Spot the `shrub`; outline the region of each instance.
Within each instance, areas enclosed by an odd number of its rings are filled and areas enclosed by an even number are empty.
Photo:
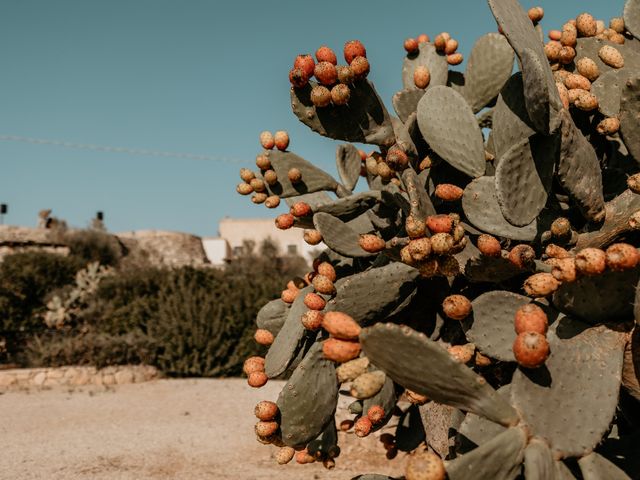
[[[98,262],[104,266],[116,266],[122,257],[123,252],[122,246],[115,237],[106,233],[95,230],[76,230],[64,234],[62,241],[69,247],[71,257],[77,260],[80,269],[93,262]]]

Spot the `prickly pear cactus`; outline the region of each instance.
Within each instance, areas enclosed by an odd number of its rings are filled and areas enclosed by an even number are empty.
[[[640,392],[640,154],[640,42],[640,2],[632,0],[608,24],[582,12],[543,39],[541,7],[524,11],[516,0],[488,0],[499,29],[478,39],[465,71],[455,69],[463,60],[456,40],[443,31],[432,39],[424,34],[406,40],[401,89],[392,99],[395,117],[379,97],[372,81],[379,73],[359,40],[344,44],[344,65],[328,46],[296,58],[289,75],[293,113],[313,131],[336,140],[374,145],[368,153],[346,142],[336,148],[338,180],[290,151],[287,132],[262,132],[255,170],[242,169],[238,192],[273,209],[285,198],[290,210],[274,219],[278,229],[303,228],[306,242],[324,248],[306,277],[289,281],[280,298],[267,304],[258,315],[256,341],[270,347],[265,359],[253,356],[244,363],[249,385],[259,388],[271,378],[288,378],[277,403],[265,401],[256,407],[258,441],[276,446],[278,463],[322,461],[327,468],[334,468],[345,433],[379,436],[390,458],[405,454],[405,479],[639,478]],[[334,417],[340,395],[351,397],[350,416],[337,427]],[[358,181],[365,182],[369,190],[354,194]],[[369,473],[358,478],[391,478]],[[517,56],[519,71],[511,74]]]

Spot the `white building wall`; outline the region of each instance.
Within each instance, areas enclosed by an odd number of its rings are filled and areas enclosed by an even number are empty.
[[[202,244],[207,257],[213,266],[222,266],[225,264],[225,260],[229,258],[231,254],[231,250],[226,240],[218,237],[206,237],[202,239]]]

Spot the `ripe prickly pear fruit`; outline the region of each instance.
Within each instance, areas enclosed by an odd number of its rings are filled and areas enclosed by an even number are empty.
[[[438,273],[439,262],[437,258],[431,257],[424,261],[419,264],[418,268],[420,275],[424,278],[430,278],[434,276]]]
[[[598,53],[599,58],[607,65],[617,69],[624,67],[625,62],[623,57],[621,53],[614,47],[607,45],[601,47]]]
[[[464,345],[457,345],[448,347],[448,352],[453,359],[457,362],[463,364],[470,362],[473,358],[475,350],[475,346],[472,344],[468,344]]]
[[[386,163],[393,169],[398,171],[402,170],[406,168],[409,162],[408,156],[401,148],[395,145],[388,150],[386,158]]]
[[[268,155],[264,154],[260,154],[256,156],[256,166],[262,170],[267,170],[271,168],[271,163],[269,158]]]
[[[337,275],[334,267],[328,262],[322,262],[317,266],[316,270],[318,274],[323,275],[330,279],[333,282],[335,282],[337,278]]]
[[[578,15],[576,19],[576,29],[579,36],[584,37],[591,37],[596,35],[597,31],[597,26],[596,21],[593,16],[588,13],[583,13]]]
[[[586,91],[578,96],[573,103],[575,107],[581,110],[586,111],[590,111],[595,110],[598,106],[598,98],[590,92]]]
[[[361,332],[361,328],[351,316],[341,312],[332,311],[325,313],[322,323],[322,327],[333,337],[344,340],[356,340]]]
[[[278,423],[274,421],[258,421],[255,426],[255,431],[258,436],[262,438],[268,437],[276,433],[279,427]]]
[[[427,216],[426,223],[428,227],[432,234],[441,233],[449,233],[453,229],[454,223],[453,219],[450,215],[444,214],[438,214],[438,215]]]
[[[477,240],[477,247],[483,255],[494,257],[501,257],[501,246],[498,240],[494,237],[490,235],[486,234],[480,234]]]
[[[406,480],[444,480],[446,477],[446,471],[442,460],[434,453],[427,451],[419,451],[411,455],[407,464],[405,474]]]
[[[269,196],[266,198],[264,203],[267,208],[276,208],[279,206],[280,202],[280,197],[276,195],[271,195],[273,196]]]
[[[385,417],[385,412],[383,408],[379,405],[372,405],[367,412],[367,416],[374,426],[375,425],[383,421]]]
[[[554,263],[552,265],[552,274],[558,281],[567,283],[575,281],[577,276],[576,269],[575,259],[571,257],[563,258],[553,259]]]
[[[253,188],[250,184],[246,183],[242,182],[244,183],[239,183],[237,186],[236,191],[242,195],[248,195],[254,192]]]
[[[330,90],[326,87],[321,85],[317,85],[312,88],[310,96],[312,103],[317,107],[324,107],[328,106],[331,102],[332,98]]]
[[[409,237],[413,239],[423,237],[426,232],[426,224],[424,220],[417,218],[412,215],[408,215],[405,224],[405,229]]]
[[[613,135],[619,131],[620,127],[620,122],[618,118],[614,117],[604,118],[596,127],[597,132],[603,135]]]
[[[301,88],[305,87],[308,83],[309,77],[303,69],[299,68],[292,68],[289,73],[289,80],[292,86],[297,88]]]
[[[548,320],[547,316],[542,308],[532,302],[519,308],[516,312],[514,325],[516,333],[519,334],[525,332],[533,332],[546,335],[548,327]]]
[[[337,59],[336,55],[332,49],[327,46],[323,45],[316,50],[315,55],[318,62],[328,62],[334,65],[338,64],[337,63]]]
[[[545,44],[544,51],[546,56],[549,62],[556,62],[559,60],[560,52],[562,48],[562,44],[558,41],[553,41],[553,40]]]
[[[407,389],[406,388],[405,393],[405,394],[409,402],[413,404],[419,405],[423,405],[429,401],[428,397],[426,395],[420,394],[411,390]]]
[[[349,87],[343,83],[339,83],[332,88],[330,94],[331,92],[331,99],[334,104],[338,106],[342,106],[348,104],[350,97],[351,92]]]
[[[613,270],[624,270],[636,268],[640,260],[640,255],[637,248],[632,245],[624,243],[617,243],[608,247],[606,251],[606,262],[608,267]]]
[[[301,316],[301,322],[306,329],[313,331],[317,330],[322,327],[323,312],[316,310],[310,310],[306,312]]]
[[[249,169],[245,168],[241,168],[240,171],[240,176],[243,181],[249,183],[253,178],[254,180],[255,176],[254,172]]]
[[[548,244],[545,249],[545,254],[551,258],[562,259],[571,257],[571,254],[564,248],[554,244]]]
[[[376,370],[377,371],[363,373],[353,380],[350,392],[351,396],[361,400],[373,397],[375,395],[382,389],[386,379],[386,375],[382,371]]]
[[[454,242],[452,236],[448,233],[435,233],[430,240],[432,252],[438,255],[445,255],[449,253],[453,247]]]
[[[444,51],[446,47],[446,42],[450,39],[450,35],[446,32],[442,32],[435,37],[434,41],[434,45],[437,51],[440,52],[444,52]]]
[[[381,238],[374,234],[362,234],[359,238],[359,244],[362,249],[370,253],[376,253],[382,251],[385,247],[385,241]]]
[[[407,247],[411,260],[415,262],[419,262],[427,258],[431,253],[432,248],[431,245],[431,240],[427,237],[424,237],[416,239],[410,241]]]
[[[542,7],[536,6],[538,7],[533,7],[528,10],[528,15],[531,21],[535,24],[536,24],[541,21],[544,15],[544,11]]]
[[[479,367],[485,367],[490,366],[492,362],[490,358],[484,355],[479,352],[476,352],[475,357],[475,365]]]
[[[344,56],[345,60],[349,65],[357,57],[366,57],[366,50],[363,44],[358,40],[353,40],[345,43],[344,48]]]
[[[455,185],[451,184],[440,184],[436,186],[435,192],[435,196],[440,199],[444,201],[450,202],[457,201],[461,199],[463,194],[463,189]]]
[[[549,345],[545,336],[539,333],[533,332],[523,332],[518,335],[513,345],[513,353],[519,365],[526,368],[537,368],[543,365],[550,353]]]
[[[576,62],[576,68],[580,75],[586,77],[589,81],[593,82],[598,78],[600,74],[599,69],[596,63],[592,59],[587,57],[583,57]]]
[[[357,56],[359,57],[354,58],[350,64],[350,68],[351,68],[356,79],[362,79],[366,78],[370,70],[370,66],[368,61],[366,57],[362,56]]]
[[[421,34],[416,37],[417,41],[421,44],[423,43],[427,43],[431,40],[430,39],[428,35],[423,33],[424,34]]]
[[[271,401],[264,400],[255,405],[254,413],[257,418],[262,421],[269,421],[273,420],[278,416],[279,410],[276,403]]]
[[[255,193],[252,197],[251,199],[253,203],[257,204],[261,204],[265,202],[267,198],[268,198],[266,193]]]
[[[370,419],[366,416],[362,416],[355,422],[354,429],[355,434],[359,437],[365,437],[369,435],[371,431],[372,427],[372,423]]]
[[[294,216],[290,213],[286,213],[278,216],[275,220],[275,224],[277,228],[284,230],[291,228],[293,225],[295,220]]]
[[[315,457],[314,457],[308,453],[307,449],[305,447],[305,449],[298,452],[295,455],[296,462],[299,464],[307,464],[315,462]]]
[[[302,54],[298,55],[294,61],[294,68],[299,68],[304,71],[308,78],[314,75],[315,62],[310,54]]]
[[[426,89],[430,82],[430,72],[426,66],[418,66],[414,71],[414,83],[417,88],[422,89]]]
[[[261,193],[263,192],[267,189],[263,180],[257,178],[253,178],[249,183],[255,192]]]
[[[314,276],[312,283],[316,291],[323,294],[330,295],[335,294],[335,287],[332,281],[328,277],[319,274]]]
[[[462,63],[464,59],[463,55],[460,53],[455,53],[446,56],[447,62],[450,65],[454,65],[452,66],[458,65]]]
[[[509,253],[508,256],[509,261],[515,266],[521,269],[527,268],[531,267],[536,257],[535,250],[530,246],[525,244],[516,245]]]
[[[314,229],[305,229],[304,232],[303,237],[306,243],[310,245],[317,245],[322,242],[322,237],[319,231]]]
[[[293,168],[289,169],[287,173],[287,176],[289,180],[292,184],[296,184],[300,182],[302,179],[302,175],[301,171],[297,168]]]
[[[275,457],[278,464],[283,465],[289,463],[293,458],[296,453],[294,447],[285,446],[284,447],[280,447],[276,453]]]
[[[269,185],[275,185],[277,182],[277,175],[275,171],[270,169],[266,170],[263,174],[264,181]]]
[[[281,298],[285,303],[292,304],[299,293],[299,289],[292,289],[286,288],[288,289],[283,290],[281,294]]]
[[[329,62],[323,61],[316,64],[314,71],[314,75],[321,84],[327,86],[331,86],[337,82],[337,71],[335,65]]]
[[[525,282],[523,287],[527,295],[534,297],[544,297],[554,292],[561,285],[551,273],[538,273],[529,277]]]
[[[350,66],[337,66],[337,71],[338,81],[342,84],[346,85],[351,84],[355,80],[355,76]]]
[[[590,92],[591,86],[591,82],[585,77],[579,74],[572,73],[567,75],[564,81],[565,86],[570,90],[573,89],[582,89]]]
[[[263,371],[259,372],[253,372],[248,375],[248,383],[251,387],[258,388],[262,387],[267,383],[268,379],[267,375]]]
[[[560,41],[562,32],[559,30],[551,30],[548,32],[548,36],[550,40],[556,41]]]
[[[268,346],[272,344],[274,339],[273,334],[269,331],[265,329],[257,329],[254,335],[254,339],[258,344]]]
[[[276,148],[281,151],[285,151],[287,148],[289,144],[290,139],[288,133],[285,131],[276,131],[274,136],[274,140]]]
[[[445,298],[442,305],[444,314],[449,318],[456,320],[462,320],[470,314],[472,309],[472,305],[469,299],[463,295],[455,294]]]
[[[575,260],[577,273],[588,275],[600,275],[606,268],[606,254],[603,250],[596,248],[585,248],[576,254]]]
[[[635,193],[638,194],[640,193],[640,173],[637,173],[627,178],[627,185],[630,190]]]
[[[361,357],[344,363],[336,368],[336,372],[339,384],[341,383],[353,380],[362,374],[365,373],[370,363],[368,357]]]
[[[270,150],[274,147],[275,143],[275,140],[272,133],[268,131],[264,131],[260,133],[260,137],[259,137],[262,147],[266,149],[266,150]]]
[[[564,217],[560,217],[555,219],[552,223],[550,227],[550,231],[553,236],[557,238],[562,238],[570,235],[571,231],[571,226],[570,221]]]
[[[305,202],[297,202],[290,207],[290,213],[295,217],[305,217],[310,215],[313,213],[310,205]]]
[[[403,46],[406,51],[410,54],[414,54],[418,52],[419,48],[419,43],[417,39],[413,38],[407,38],[404,42]]]
[[[311,292],[306,294],[304,300],[304,304],[311,310],[323,310],[326,305],[326,301],[319,295]]]
[[[614,31],[619,34],[620,34],[624,33],[625,29],[625,25],[624,20],[622,17],[615,17],[610,19],[609,27]]]
[[[248,358],[244,362],[243,367],[243,371],[247,376],[255,372],[263,372],[265,368],[265,359],[261,357],[257,356],[253,356]]]
[[[576,52],[574,48],[570,46],[563,46],[559,54],[559,63],[566,65],[570,64],[574,59],[576,55]]]
[[[360,343],[352,341],[342,340],[335,338],[329,338],[323,342],[323,353],[326,358],[335,362],[340,363],[348,362],[350,360],[357,358],[360,353],[361,349]]]

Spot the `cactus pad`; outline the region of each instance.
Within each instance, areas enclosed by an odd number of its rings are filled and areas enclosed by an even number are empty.
[[[409,88],[397,92],[392,98],[392,104],[396,113],[401,120],[406,123],[407,119],[412,113],[416,112],[418,103],[424,94],[424,90],[413,88]]]
[[[517,370],[514,374],[511,389],[511,402],[521,412],[529,426],[532,434],[544,438],[549,443],[555,457],[580,456],[592,451],[607,430],[616,410],[622,365],[625,334],[611,330],[604,326],[590,328],[578,321],[564,316],[547,334],[551,352],[543,367],[533,370]],[[589,411],[589,422],[585,421],[584,414]]]
[[[394,413],[397,398],[396,396],[394,383],[390,378],[386,377],[381,390],[373,396],[364,400],[363,403],[363,412],[367,412],[373,406],[381,406],[385,413],[385,418],[379,423],[373,426],[372,432],[378,430],[384,426]]]
[[[322,213],[329,214],[345,222],[356,218],[364,213],[373,207],[382,199],[383,195],[381,191],[369,191],[351,195],[337,200],[331,200],[328,202],[317,204],[313,209],[314,213]]]
[[[623,86],[621,95],[620,110],[620,132],[626,146],[630,154],[640,163],[640,118],[638,118],[638,108],[640,108],[640,77],[636,77],[627,80]]]
[[[346,257],[365,257],[373,255],[359,247],[359,235],[354,229],[339,219],[327,213],[318,212],[314,216],[313,221],[316,229],[321,233],[324,243],[333,250]]]
[[[406,169],[402,174],[402,179],[405,189],[408,194],[410,202],[410,214],[416,218],[426,218],[427,216],[434,215],[437,213],[429,196],[421,183],[414,169]]]
[[[428,89],[433,86],[444,85],[447,83],[448,73],[448,64],[445,57],[437,52],[434,46],[428,43],[422,43],[419,47],[419,52],[416,54],[408,54],[403,61],[402,73],[403,89],[416,89],[414,81],[414,74],[416,67],[423,66],[429,70],[430,76],[430,80]]]
[[[598,109],[604,115],[610,117],[617,116],[620,111],[620,106],[622,90],[629,73],[619,70],[611,70],[601,75],[592,83],[591,92],[598,98]]]
[[[425,139],[435,152],[452,166],[472,177],[478,177],[484,174],[486,165],[482,133],[473,112],[463,97],[450,87],[442,86],[437,86],[429,89],[419,101],[417,115],[419,128]]]
[[[549,448],[545,442],[535,438],[530,441],[525,450],[524,455],[524,468],[525,478],[529,480],[537,480],[554,479],[556,466],[551,452]]]
[[[256,319],[257,328],[269,330],[274,336],[276,336],[284,324],[288,315],[290,305],[280,299],[276,299],[269,302],[262,307],[258,313]]]
[[[362,162],[357,148],[350,144],[344,144],[337,147],[336,156],[336,164],[339,175],[346,189],[353,190],[360,176],[361,166]]]
[[[279,181],[274,185],[267,185],[268,190],[272,194],[278,195],[283,198],[325,190],[335,191],[338,187],[338,182],[331,176],[301,157],[289,151],[285,151],[271,150],[268,154],[271,164],[277,175]],[[297,168],[302,174],[302,180],[294,185],[288,178],[288,171],[292,168]]]
[[[627,0],[624,7],[623,18],[624,18],[625,28],[630,32],[637,38],[640,37],[640,0]]]
[[[456,362],[442,347],[425,336],[407,327],[390,324],[379,324],[361,331],[360,339],[364,351],[373,364],[384,371],[397,383],[418,393],[426,395],[433,400],[482,415],[500,424],[509,425],[517,421],[517,414],[510,405],[506,402],[480,377],[467,367]]]
[[[602,456],[597,453],[593,452],[579,459],[578,464],[582,473],[584,480],[599,480],[603,479],[612,480],[630,480],[630,477],[622,470]]]

